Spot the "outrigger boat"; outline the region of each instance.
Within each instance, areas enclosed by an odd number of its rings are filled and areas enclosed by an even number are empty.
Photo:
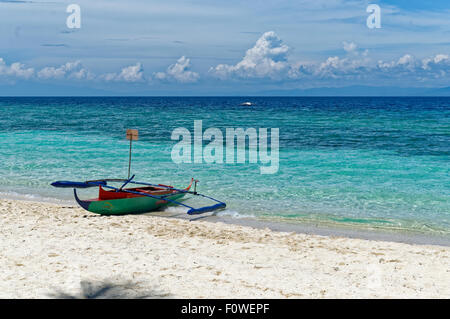
[[[128,129],[125,135],[130,142],[128,173],[128,179],[110,179],[92,180],[83,182],[63,181],[56,181],[50,185],[60,188],[73,188],[75,200],[83,208],[91,212],[104,215],[115,215],[143,213],[152,211],[162,208],[171,204],[179,205],[188,208],[187,214],[192,215],[215,211],[226,207],[225,203],[211,197],[197,193],[196,189],[198,180],[191,179],[189,186],[183,189],[178,189],[171,186],[160,184],[154,184],[134,181],[135,174],[130,178],[132,142],[138,139],[138,130]],[[197,208],[188,205],[179,201],[187,194],[203,197],[217,203],[213,205]],[[99,187],[98,198],[86,200],[82,200],[78,197],[77,188]],[[119,187],[108,185],[108,182],[117,182],[124,183]],[[124,187],[129,184],[140,185],[139,187],[129,188]],[[194,182],[194,191],[190,190]]]
[[[115,215],[143,213],[153,211],[164,207],[170,204],[180,205],[189,208],[187,214],[192,215],[215,211],[226,207],[225,203],[211,197],[201,194],[196,191],[196,185],[198,181],[192,178],[189,186],[183,189],[178,189],[171,186],[160,184],[153,184],[142,182],[133,181],[134,175],[128,179],[106,179],[81,182],[63,181],[56,181],[50,185],[60,188],[73,188],[75,200],[83,208],[91,212],[104,215]],[[187,194],[204,197],[217,203],[213,205],[197,208],[192,207],[179,201]],[[86,200],[82,200],[78,197],[77,188],[89,188],[91,187],[99,187],[99,193],[98,198]],[[108,185],[108,182],[124,182],[120,188]],[[123,188],[129,184],[143,185],[139,187],[129,188]],[[191,187],[194,182],[194,191],[190,191]]]

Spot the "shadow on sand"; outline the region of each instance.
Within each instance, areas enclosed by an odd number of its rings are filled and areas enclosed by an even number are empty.
[[[142,289],[138,288],[137,285],[131,282],[120,283],[118,284],[107,281],[103,282],[97,282],[81,281],[80,286],[81,290],[79,294],[73,295],[60,290],[54,292],[49,294],[49,297],[59,299],[139,299],[162,298],[170,298],[171,294],[153,288],[142,293]]]

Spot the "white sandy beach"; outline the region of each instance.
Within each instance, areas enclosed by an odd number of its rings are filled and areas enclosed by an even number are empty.
[[[236,225],[140,215],[105,217],[92,214],[74,206],[66,207],[54,204],[1,199],[0,204],[0,298],[94,297],[95,291],[107,285],[113,288],[103,290],[98,297],[215,298],[450,298],[450,246],[412,245],[400,243],[279,232]]]

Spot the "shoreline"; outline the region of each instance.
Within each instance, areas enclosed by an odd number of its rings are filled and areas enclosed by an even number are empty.
[[[329,226],[324,224],[312,223],[307,223],[280,221],[265,220],[254,218],[235,218],[223,216],[205,216],[205,221],[212,222],[222,222],[228,224],[247,226],[258,229],[262,229],[267,228],[276,232],[293,232],[298,234],[313,235],[332,237],[334,236],[357,239],[381,241],[402,243],[416,245],[429,245],[446,246],[450,247],[450,236],[409,231],[397,231],[385,229],[353,228],[353,225],[337,225]],[[162,217],[170,217],[161,214]]]
[[[154,216],[172,218],[186,219],[194,221],[198,220],[202,220],[215,223],[220,222],[228,224],[246,226],[258,229],[262,229],[267,228],[273,231],[282,232],[292,232],[300,234],[327,236],[333,236],[369,240],[373,240],[403,243],[416,245],[425,245],[450,246],[450,235],[444,235],[437,233],[414,231],[415,230],[365,227],[359,227],[351,224],[339,223],[332,224],[323,222],[302,221],[275,220],[244,216],[236,217],[207,213],[203,216],[195,217],[190,216],[183,212],[175,212],[168,210],[163,210],[140,214],[144,216]],[[57,199],[57,198],[18,194],[10,195],[0,194],[0,200],[10,200],[25,201],[39,203],[49,203],[58,205],[71,206],[78,209],[78,204],[72,199]],[[88,215],[93,213],[85,211]]]
[[[153,298],[450,298],[450,246],[423,245],[281,231],[205,220],[191,221],[180,218],[145,215],[103,216],[89,213],[77,207],[46,203],[1,199],[0,204],[0,270],[0,298],[85,298],[91,296],[88,291],[100,291],[106,286],[111,294],[107,298],[136,298],[142,296]]]

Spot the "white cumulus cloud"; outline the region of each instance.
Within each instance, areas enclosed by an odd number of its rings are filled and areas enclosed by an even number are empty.
[[[431,81],[439,79],[443,82],[447,77],[447,84],[448,82],[448,74],[450,74],[450,57],[445,54],[438,54],[420,60],[409,54],[405,54],[397,60],[390,61],[386,62],[382,61],[378,61],[376,72],[383,73],[384,76],[388,75],[391,78],[402,78],[424,82]]]
[[[44,80],[51,79],[62,79],[67,78],[80,80],[83,79],[93,79],[94,75],[89,71],[85,68],[83,66],[80,61],[71,61],[73,62],[68,62],[58,67],[46,67],[42,69],[37,73],[37,77]]]
[[[438,54],[433,57],[430,57],[422,60],[422,68],[425,70],[431,70],[444,66],[450,67],[450,59],[449,55],[443,54]]]
[[[144,79],[143,67],[141,63],[137,62],[136,65],[132,65],[127,67],[122,68],[121,72],[119,73],[109,73],[101,76],[101,78],[105,80],[106,81],[113,81],[136,82],[142,82]]]
[[[352,52],[356,50],[357,46],[354,42],[348,42],[344,41],[343,43],[344,49],[346,52]]]
[[[247,78],[280,78],[289,71],[289,65],[287,61],[287,56],[289,51],[289,47],[281,42],[283,41],[272,31],[264,33],[256,42],[254,46],[246,51],[246,53],[243,59],[235,65],[220,64],[210,69],[210,72],[217,77],[221,79],[226,79],[230,77]]]
[[[191,64],[189,59],[184,56],[178,59],[176,63],[171,65],[167,68],[166,72],[158,72],[154,74],[154,77],[159,80],[166,81],[175,81],[183,83],[192,83],[198,81],[199,77],[200,77],[198,73],[190,71]]]
[[[331,56],[321,61],[307,62],[294,61],[288,60],[289,47],[272,31],[265,33],[259,38],[254,46],[247,51],[243,59],[235,65],[221,64],[209,69],[209,73],[222,80],[238,79],[259,81],[264,80],[270,80],[301,83],[318,86],[322,85],[351,84],[357,83],[362,84],[398,83],[414,85],[420,82],[439,83],[443,84],[450,73],[450,59],[448,54],[438,54],[421,60],[410,54],[405,54],[395,59],[384,61],[377,61],[371,58],[368,50],[360,49],[355,42],[343,41],[343,48],[346,54],[342,56]]]
[[[0,76],[5,76],[13,78],[29,79],[30,78],[34,75],[34,69],[32,68],[27,68],[21,63],[17,62],[10,64],[12,65],[7,65],[3,58],[0,58]]]

